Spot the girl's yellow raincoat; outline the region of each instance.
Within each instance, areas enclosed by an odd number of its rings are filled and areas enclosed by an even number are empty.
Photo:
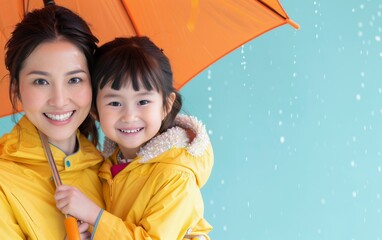
[[[64,227],[64,216],[56,207],[54,197],[55,187],[49,165],[36,129],[27,118],[23,117],[10,133],[3,136],[0,140],[0,239],[63,240],[66,234]],[[69,185],[76,186],[97,204],[103,207],[102,194],[102,185],[97,175],[99,167],[102,161],[102,157],[94,145],[78,132],[77,137],[79,144],[79,150],[74,154],[67,156],[59,149],[51,145],[52,153],[63,183]]]
[[[212,228],[203,217],[204,205],[200,189],[206,182],[211,172],[213,164],[213,153],[210,141],[204,125],[195,118],[181,115],[176,118],[176,126],[155,137],[140,150],[137,158],[113,178],[111,174],[111,166],[117,162],[118,148],[105,144],[105,151],[113,154],[103,165],[100,170],[100,176],[104,183],[104,196],[106,203],[106,210],[100,215],[93,238],[105,240],[110,239],[133,239],[138,240],[161,239],[165,240],[188,239],[209,239],[207,234]]]

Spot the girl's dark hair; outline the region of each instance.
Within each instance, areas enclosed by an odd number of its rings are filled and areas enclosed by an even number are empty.
[[[176,97],[171,110],[162,122],[159,133],[163,132],[174,125],[174,121],[176,116],[182,108],[182,100],[180,95],[173,86],[173,76],[169,60],[163,52],[147,37],[142,36],[140,37],[118,38],[105,44],[97,49],[95,56],[95,65],[92,77],[93,85],[93,111],[98,115],[96,104],[96,100],[99,89],[103,89],[107,84],[111,84],[111,88],[118,91],[121,87],[131,83],[134,90],[139,92],[139,87],[143,86],[146,90],[150,91],[154,89],[163,95],[163,106],[165,110],[168,106],[168,98],[171,93],[175,93]]]
[[[79,16],[70,10],[66,8],[56,5],[49,5],[41,9],[35,10],[27,14],[22,21],[17,24],[9,40],[6,44],[5,65],[9,72],[10,84],[9,95],[14,111],[17,112],[16,108],[19,95],[19,73],[23,66],[25,61],[39,44],[56,40],[62,38],[70,42],[79,48],[85,56],[88,64],[89,72],[93,70],[93,55],[97,47],[98,39],[92,33],[86,22]],[[94,120],[89,114],[79,128],[82,134],[91,139],[94,144],[98,144],[98,131]]]

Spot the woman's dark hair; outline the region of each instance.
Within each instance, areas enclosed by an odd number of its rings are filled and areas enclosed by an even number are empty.
[[[180,95],[173,86],[173,75],[169,59],[166,56],[148,37],[142,36],[141,37],[117,38],[105,44],[97,49],[95,56],[95,65],[92,77],[93,85],[93,110],[98,116],[96,101],[98,90],[103,89],[107,84],[111,84],[111,88],[118,91],[121,87],[131,83],[134,90],[139,91],[140,86],[149,91],[154,89],[163,95],[163,107],[167,110],[170,93],[175,93],[176,97],[171,110],[162,122],[159,133],[163,132],[174,125],[174,121],[176,116],[182,108],[182,99]]]
[[[10,84],[9,95],[15,113],[19,96],[19,75],[25,61],[34,50],[38,46],[42,43],[56,40],[62,38],[72,43],[80,49],[86,58],[90,73],[93,68],[93,55],[97,47],[98,39],[92,33],[86,22],[79,16],[70,10],[66,8],[56,5],[49,5],[41,9],[35,10],[27,14],[22,21],[17,24],[9,40],[6,44],[5,65],[9,72]],[[98,144],[98,131],[93,118],[89,114],[83,123],[79,127],[80,132],[91,139],[93,143]]]

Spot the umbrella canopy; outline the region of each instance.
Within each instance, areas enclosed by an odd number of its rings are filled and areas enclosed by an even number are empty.
[[[55,0],[56,4],[64,6],[81,15],[90,25],[93,32],[99,39],[101,44],[121,36],[146,35],[161,48],[171,61],[174,74],[175,87],[179,89],[204,69],[238,47],[264,33],[277,27],[288,23],[294,27],[299,28],[289,17],[277,0],[210,0],[206,1],[192,0],[62,0]],[[0,69],[0,117],[13,114],[8,94],[9,79],[4,64],[4,46],[15,26],[23,17],[25,13],[44,6],[44,0],[0,0],[0,54],[1,58]]]

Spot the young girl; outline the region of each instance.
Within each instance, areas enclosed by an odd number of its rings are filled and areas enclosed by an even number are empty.
[[[92,91],[90,73],[93,62],[93,56],[98,40],[92,33],[84,20],[68,9],[53,4],[27,14],[14,30],[6,46],[6,66],[9,71],[10,85],[10,94],[14,108],[20,101],[25,114],[10,133],[0,138],[0,239],[65,239],[64,215],[56,208],[54,197],[55,187],[50,168],[39,137],[38,130],[47,136],[62,182],[77,187],[98,205],[103,207],[102,184],[98,177],[98,171],[103,159],[96,147],[89,141],[88,137],[97,142],[97,129],[93,118],[89,114],[92,103]],[[80,226],[82,240],[90,237],[86,224]]]
[[[94,239],[209,239],[207,233],[212,229],[203,216],[204,207],[200,189],[206,182],[213,166],[213,153],[206,129],[196,118],[178,114],[182,106],[181,98],[172,85],[173,81],[171,67],[168,59],[159,48],[146,37],[117,38],[103,46],[95,53],[94,92],[96,99],[96,105],[101,126],[107,138],[104,147],[104,153],[109,157],[101,167],[99,175],[103,181],[104,196],[106,203],[105,212],[88,200],[80,191],[68,186],[62,186],[58,188],[55,195],[57,206],[63,213],[72,215],[95,226]]]

